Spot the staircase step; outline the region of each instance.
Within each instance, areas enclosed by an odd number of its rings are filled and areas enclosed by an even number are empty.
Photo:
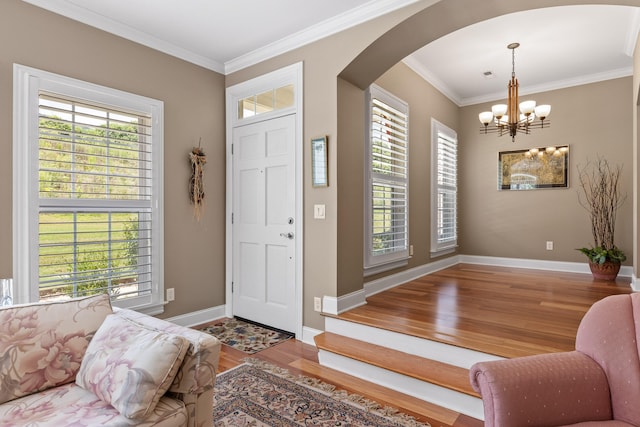
[[[314,337],[318,349],[337,354],[390,371],[453,390],[475,397],[481,396],[472,389],[469,380],[469,373],[468,369],[421,357],[378,345],[351,338],[346,337],[330,332],[325,332]]]

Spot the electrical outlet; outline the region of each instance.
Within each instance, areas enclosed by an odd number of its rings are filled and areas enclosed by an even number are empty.
[[[546,250],[548,250],[550,251],[554,249],[554,242],[552,241],[547,241],[546,244]]]
[[[319,312],[323,311],[322,310],[322,299],[319,297],[314,297],[314,311]]]
[[[174,301],[175,299],[175,289],[173,288],[168,288],[166,291],[167,302],[168,301]]]

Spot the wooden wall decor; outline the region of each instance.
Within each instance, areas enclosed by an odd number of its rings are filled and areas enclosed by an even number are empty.
[[[199,143],[199,147],[194,147],[189,154],[189,158],[191,166],[191,175],[189,183],[189,195],[190,201],[194,206],[194,215],[199,222],[202,212],[205,195],[203,179],[203,174],[204,170],[203,167],[206,162],[206,156]]]

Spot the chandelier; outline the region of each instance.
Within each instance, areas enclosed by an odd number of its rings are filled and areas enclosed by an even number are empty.
[[[492,106],[492,111],[483,112],[479,114],[479,119],[482,124],[481,133],[497,132],[501,136],[508,133],[515,143],[515,137],[518,132],[529,134],[531,129],[536,128],[544,128],[545,122],[550,113],[551,105],[537,105],[534,100],[529,100],[519,103],[518,96],[518,91],[519,85],[515,75],[515,49],[519,47],[520,43],[511,43],[506,47],[512,50],[512,72],[511,79],[508,86],[508,104],[497,104]],[[488,127],[492,121],[494,126]],[[546,121],[547,127],[549,126],[549,121]]]

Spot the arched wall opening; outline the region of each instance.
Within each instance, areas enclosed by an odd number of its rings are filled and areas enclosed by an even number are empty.
[[[445,35],[467,26],[502,15],[533,9],[560,6],[602,4],[629,6],[638,6],[635,0],[602,1],[568,0],[541,0],[534,3],[526,0],[501,1],[443,0],[431,5],[425,0],[426,7],[397,25],[375,40],[349,63],[338,76],[337,87],[337,138],[339,142],[337,149],[338,222],[337,227],[337,295],[342,296],[361,290],[365,282],[379,278],[385,274],[365,279],[362,274],[362,258],[357,259],[358,255],[363,253],[363,230],[362,215],[364,183],[364,90],[391,70],[398,76],[404,72],[399,64],[402,59],[427,44]],[[468,108],[453,106],[445,100],[435,96],[440,109],[444,109],[448,126],[458,129],[459,137],[471,139],[471,133],[464,124],[473,115]],[[434,262],[424,250],[414,257],[408,268],[414,268],[422,264]],[[425,212],[429,212],[428,201],[416,199],[410,188],[410,203],[422,204]],[[628,93],[629,105],[635,101],[632,91],[625,90],[627,82],[620,82],[618,89]],[[637,203],[635,179],[632,187],[633,197],[629,197],[629,205],[635,207]],[[628,128],[628,147],[635,144],[635,134]],[[638,255],[634,249],[633,256],[629,257],[635,267],[638,263]],[[609,88],[594,87],[594,97]],[[633,249],[637,246],[637,232],[627,231],[633,235]],[[633,110],[633,129],[637,128],[637,113]],[[545,144],[544,137],[534,140],[530,144]],[[637,224],[636,208],[633,208],[633,225]],[[551,93],[551,97],[569,97],[570,95]],[[635,149],[633,155],[633,170],[637,162]],[[428,241],[428,237],[422,233],[418,239]],[[429,155],[423,159],[428,168]],[[637,60],[634,75],[638,73]],[[627,138],[626,131],[621,138]],[[424,116],[425,123],[430,118]],[[411,130],[412,137],[416,133]],[[428,193],[423,197],[428,199]],[[428,217],[422,219],[428,222]]]

